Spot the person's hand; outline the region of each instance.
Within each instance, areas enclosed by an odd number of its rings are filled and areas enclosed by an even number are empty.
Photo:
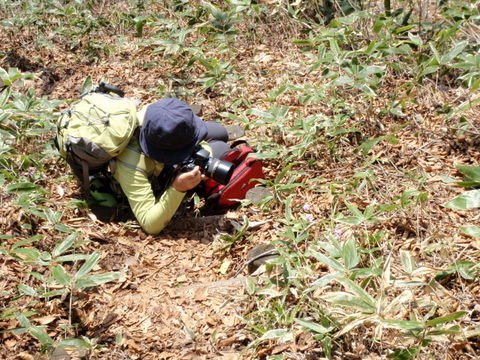
[[[176,190],[180,192],[185,192],[194,188],[203,180],[207,179],[201,172],[199,166],[196,166],[193,170],[186,172],[179,173],[175,178],[172,183],[172,187]]]

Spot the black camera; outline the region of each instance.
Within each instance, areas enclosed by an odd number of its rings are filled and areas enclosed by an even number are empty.
[[[208,151],[200,147],[195,149],[194,153],[192,155],[182,166],[182,171],[189,171],[194,170],[195,166],[199,166],[201,172],[210,178],[223,185],[225,185],[229,182],[234,169],[234,164],[230,162],[211,157]]]

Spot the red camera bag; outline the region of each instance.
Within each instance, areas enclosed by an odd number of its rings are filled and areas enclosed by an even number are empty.
[[[263,179],[264,175],[261,161],[248,156],[257,151],[244,142],[240,142],[232,144],[232,150],[225,155],[222,159],[234,163],[235,167],[230,180],[226,185],[222,185],[211,179],[205,180],[205,196],[208,201],[214,203],[217,207],[224,208],[233,206],[238,204],[238,200],[244,199],[248,190],[249,190],[259,183],[257,179]]]

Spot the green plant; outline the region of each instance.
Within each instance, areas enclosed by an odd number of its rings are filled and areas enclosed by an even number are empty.
[[[41,241],[43,236],[37,235],[15,243],[9,247],[2,247],[4,255],[8,256],[22,264],[29,265],[37,265],[36,271],[28,273],[41,284],[36,288],[24,283],[18,285],[19,298],[12,299],[12,305],[16,300],[26,297],[36,299],[40,301],[46,301],[54,297],[60,297],[62,302],[68,298],[68,325],[72,327],[72,316],[73,296],[80,290],[120,279],[122,274],[115,272],[90,274],[100,260],[100,252],[94,252],[88,255],[74,252],[74,248],[80,245],[78,238],[79,233],[72,233],[57,244],[51,252],[39,250],[32,245],[36,242]],[[14,317],[20,322],[20,328],[5,330],[12,331],[18,334],[25,332],[29,333],[40,342],[44,350],[48,350],[53,346],[63,346],[72,345],[91,348],[88,342],[82,339],[69,339],[54,341],[42,327],[32,325],[27,318],[36,315],[36,311],[30,312],[25,310],[21,313],[12,312],[8,317]],[[63,264],[72,262],[76,265],[79,261],[84,263],[75,271],[68,271]],[[30,302],[32,307],[36,302]]]
[[[467,189],[472,188],[474,189],[465,192],[457,196],[445,204],[445,207],[456,210],[466,210],[480,208],[480,190],[475,190],[480,187],[480,167],[476,166],[469,166],[457,165],[457,169],[463,174],[465,179],[457,183],[459,185]],[[467,235],[478,238],[480,238],[480,227],[476,225],[460,226],[461,231]]]
[[[203,84],[206,89],[210,89],[216,87],[225,82],[226,83],[235,79],[237,76],[233,70],[233,67],[230,61],[225,62],[215,59],[207,59],[200,57],[196,57],[199,62],[206,70],[196,82]]]
[[[453,209],[460,210],[464,210],[476,208],[480,207],[480,190],[469,190],[458,196],[453,199],[445,204],[446,207]],[[465,180],[458,183],[461,186],[467,188],[476,188],[480,186],[480,167],[476,166],[467,166],[457,165],[457,169],[464,174]]]
[[[208,12],[211,18],[209,22],[211,29],[223,35],[235,35],[238,31],[234,27],[237,17],[237,12],[241,7],[230,8],[226,11],[219,8],[208,2],[204,2],[203,5],[204,9]]]

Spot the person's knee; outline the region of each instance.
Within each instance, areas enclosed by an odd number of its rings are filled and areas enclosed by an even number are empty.
[[[209,141],[208,143],[212,151],[212,157],[220,159],[222,159],[231,149],[229,145],[226,142],[217,140],[212,140],[214,141]]]
[[[228,141],[228,133],[224,126],[222,124],[212,121],[208,121],[207,123],[206,121],[207,131],[207,135],[205,139],[205,140],[209,142],[213,140],[217,140],[225,142]]]

